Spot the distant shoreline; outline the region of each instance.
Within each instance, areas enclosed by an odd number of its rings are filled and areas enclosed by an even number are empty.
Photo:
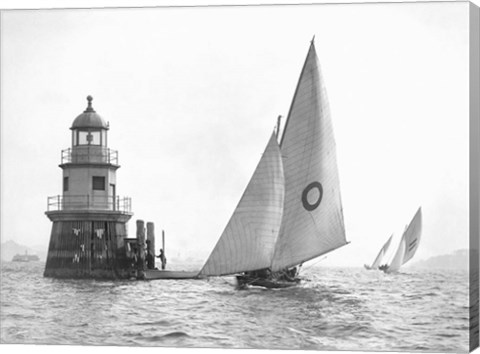
[[[460,249],[448,254],[433,256],[427,259],[415,261],[415,258],[405,266],[405,270],[460,270],[469,271],[469,266],[468,262],[469,256],[469,249]],[[34,246],[30,247],[19,244],[12,240],[9,240],[1,243],[1,247],[0,262],[11,262],[14,256],[18,254],[24,254],[26,250],[29,255],[36,255],[41,259],[34,262],[46,262],[47,246]],[[171,259],[170,265],[173,270],[177,266],[183,267],[185,264],[202,267],[204,260],[194,259],[189,258],[185,259]],[[343,265],[328,265],[320,263],[309,266],[307,263],[304,268],[312,267],[313,268],[362,268],[364,264],[353,265],[349,266]]]

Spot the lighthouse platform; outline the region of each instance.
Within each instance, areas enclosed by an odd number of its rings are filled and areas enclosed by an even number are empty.
[[[173,280],[178,279],[199,279],[199,271],[179,271],[159,270],[144,270],[144,279],[146,280],[169,279]]]

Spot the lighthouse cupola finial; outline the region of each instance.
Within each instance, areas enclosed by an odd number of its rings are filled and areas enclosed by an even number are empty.
[[[92,106],[92,103],[93,97],[90,95],[87,96],[88,106],[84,112],[85,113],[92,112],[94,113],[95,111]]]
[[[109,127],[103,118],[93,109],[92,104],[93,97],[90,95],[87,96],[88,105],[86,109],[80,115],[76,117],[70,129],[77,129],[86,130],[97,129],[108,130]]]

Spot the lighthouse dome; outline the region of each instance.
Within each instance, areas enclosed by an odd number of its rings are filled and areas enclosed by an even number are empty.
[[[93,98],[92,96],[87,96],[88,105],[85,111],[74,119],[71,129],[85,128],[108,129],[108,125],[105,121],[100,115],[96,113],[92,106],[92,102]]]

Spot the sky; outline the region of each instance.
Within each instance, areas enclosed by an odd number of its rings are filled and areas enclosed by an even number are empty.
[[[205,261],[231,216],[263,152],[279,115],[286,116],[313,35],[329,98],[336,145],[347,240],[351,243],[320,260],[327,265],[356,266],[371,262],[392,232],[401,232],[421,205],[423,213],[423,233],[416,260],[468,247],[468,114],[468,2],[452,3],[423,3],[177,8],[98,9],[9,11],[1,13],[1,241],[13,240],[26,246],[48,245],[52,223],[45,215],[48,196],[61,194],[62,171],[59,167],[61,150],[71,146],[71,122],[87,107],[86,95],[93,95],[93,107],[110,125],[108,147],[119,151],[120,168],[117,172],[117,195],[131,197],[134,215],[129,224],[130,235],[135,235],[135,219],[155,222],[158,237],[162,229],[166,230],[167,257],[193,257]]]

